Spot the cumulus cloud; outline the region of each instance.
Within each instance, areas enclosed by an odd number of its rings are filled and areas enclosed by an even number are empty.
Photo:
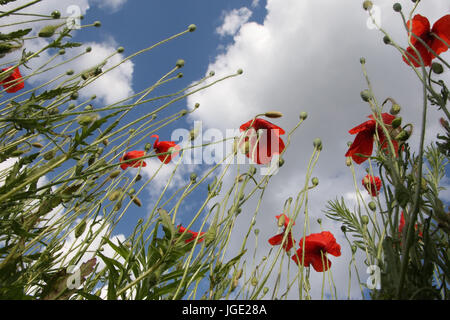
[[[284,202],[290,196],[294,198],[304,184],[307,163],[313,150],[312,140],[318,136],[322,139],[324,147],[313,173],[320,181],[318,187],[310,191],[308,201],[311,232],[321,232],[315,219],[322,218],[322,227],[332,231],[341,245],[343,256],[338,258],[331,257],[333,264],[333,276],[337,289],[348,285],[348,264],[352,254],[340,229],[340,225],[325,218],[324,213],[327,201],[345,196],[349,208],[353,208],[356,198],[351,196],[355,189],[351,171],[346,167],[344,154],[348,148],[347,143],[355,138],[347,131],[366,120],[371,110],[360,98],[360,91],[367,88],[359,61],[362,56],[366,57],[368,71],[378,102],[392,96],[402,107],[403,122],[412,122],[416,128],[410,141],[413,150],[417,150],[421,121],[421,85],[413,71],[402,60],[401,56],[393,47],[384,45],[381,33],[367,27],[368,12],[363,11],[359,1],[297,1],[293,0],[281,1],[267,0],[267,15],[262,25],[251,21],[242,24],[232,43],[208,66],[206,73],[213,69],[216,74],[231,74],[241,67],[244,71],[242,76],[218,84],[187,99],[191,107],[198,101],[202,107],[191,115],[192,120],[202,120],[205,126],[223,130],[237,128],[257,114],[271,110],[278,110],[285,115],[275,122],[288,131],[295,126],[301,111],[308,111],[308,118],[292,137],[291,145],[285,154],[285,164],[278,174],[273,177],[267,190],[254,226],[261,230],[260,239],[267,239],[274,234],[274,216],[282,212]],[[377,1],[382,25],[401,46],[406,46],[405,32],[400,16],[392,10],[392,1]],[[428,17],[433,24],[449,8],[444,0],[431,3],[421,3],[417,12]],[[232,236],[231,248],[240,248],[243,233],[250,224],[250,216],[241,213]],[[433,107],[429,109],[426,142],[432,141],[440,130],[438,120],[440,113]],[[361,184],[366,165],[356,166],[356,183],[362,194],[366,193]],[[294,229],[295,239],[300,239],[303,232],[303,217],[301,213]],[[267,241],[260,240],[257,254],[261,257],[270,249]],[[312,288],[320,288],[322,279],[320,274],[311,273]],[[359,287],[352,284],[352,297],[360,297]],[[401,1],[405,10],[413,7],[410,1]],[[242,212],[252,212],[252,203]],[[360,259],[359,266],[364,274],[365,268]],[[318,290],[313,294],[321,296]],[[363,274],[362,281],[368,276]],[[450,57],[447,52],[443,57]],[[447,73],[446,81],[450,80]]]
[[[116,11],[120,9],[127,1],[128,0],[95,0],[92,2],[100,7],[100,8],[109,10]]]
[[[252,14],[252,13],[247,7],[243,7],[239,9],[234,9],[226,13],[224,17],[224,21],[222,25],[216,29],[217,33],[222,36],[228,35],[232,36],[236,34],[240,27],[248,21]]]

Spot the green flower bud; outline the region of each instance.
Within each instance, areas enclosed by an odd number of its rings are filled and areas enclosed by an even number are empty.
[[[190,32],[194,32],[196,29],[196,25],[194,24],[192,24],[188,26],[188,31]]]
[[[276,111],[270,111],[265,113],[265,116],[269,118],[278,118],[283,116],[284,115],[280,112]]]
[[[367,225],[369,222],[369,217],[367,215],[363,215],[361,218],[361,220],[362,224]]]
[[[301,120],[305,120],[306,119],[308,115],[307,112],[301,112],[300,114],[300,118]]]
[[[352,158],[350,157],[346,157],[346,166],[350,167],[352,164]]]
[[[52,12],[51,15],[53,19],[59,19],[61,17],[61,13],[57,10],[56,10]]]
[[[322,142],[320,138],[317,138],[313,140],[313,146],[318,149],[321,149],[322,145]]]
[[[372,96],[371,93],[367,90],[362,90],[360,94],[362,99],[364,100],[362,101],[368,102],[371,98],[372,100]]]
[[[210,71],[209,74],[210,77],[213,77],[215,75],[215,71]]]
[[[258,280],[255,275],[251,280],[251,285],[255,287],[256,287],[258,283]]]
[[[432,71],[436,74],[442,74],[444,71],[442,64],[438,63],[439,62],[436,62],[432,63],[431,67]]]
[[[69,76],[74,74],[74,70],[70,69],[66,71],[66,75],[68,75]]]
[[[53,159],[56,154],[56,151],[55,150],[51,150],[47,152],[43,155],[43,158],[48,161],[52,159]]]
[[[100,21],[96,21],[93,23],[94,27],[101,27],[101,22]]]
[[[180,72],[177,74],[177,78],[181,78],[185,75],[184,74]]]
[[[400,3],[395,3],[393,6],[394,11],[399,12],[402,10],[402,7]]]
[[[88,53],[92,51],[92,47],[88,46],[86,49],[86,53],[87,51]]]
[[[68,105],[68,110],[72,110],[76,107],[75,104],[72,103]]]
[[[122,191],[121,189],[117,189],[117,190],[112,191],[108,198],[110,201],[114,201],[118,200],[121,196],[122,195]]]
[[[190,178],[191,183],[195,183],[197,178],[197,174],[195,173],[191,173]]]
[[[278,166],[281,167],[284,165],[285,161],[284,159],[280,157],[278,162]]]
[[[377,210],[376,209],[376,205],[375,202],[371,201],[368,203],[368,205],[369,209],[373,211]]]
[[[37,148],[41,148],[44,146],[40,143],[34,142],[36,143],[32,143],[32,146]]]
[[[89,104],[90,105],[87,105],[84,109],[85,111],[89,111],[93,110],[93,106]]]
[[[110,179],[113,179],[120,175],[121,171],[120,170],[116,170],[112,172],[109,176]]]
[[[256,175],[257,170],[253,165],[251,168],[250,166],[249,173],[252,177],[255,173]]]
[[[400,141],[405,141],[409,139],[410,135],[409,131],[403,130],[395,137],[395,140]]]
[[[313,186],[317,186],[319,183],[319,179],[317,177],[313,177],[311,181],[313,185]]]
[[[147,153],[152,147],[153,146],[149,143],[146,143],[144,149]]]
[[[366,59],[363,57],[361,57],[360,60],[360,64],[365,64],[366,63]]]
[[[64,55],[66,53],[65,49],[60,49],[58,53],[60,54],[58,55]]]
[[[401,126],[402,118],[400,117],[398,117],[394,119],[391,124],[393,126],[391,127],[395,129]]]
[[[351,248],[352,254],[355,254],[357,250],[357,246],[356,245],[352,245]]]
[[[124,50],[124,46],[123,48],[122,46],[118,48],[117,51],[119,53],[123,53],[125,49]]]
[[[254,228],[254,233],[257,237],[259,234],[260,230],[256,228],[255,230]]]
[[[386,45],[391,44],[392,41],[391,40],[389,36],[385,35],[383,38],[383,41]]]
[[[199,108],[200,104],[198,103],[197,102],[194,106],[195,109]]]
[[[346,232],[346,228],[345,225],[342,225],[341,227],[341,231],[345,233]]]
[[[373,6],[373,5],[372,1],[367,1],[369,0],[363,2],[363,9],[367,11],[371,10]]]
[[[76,227],[75,232],[75,237],[78,238],[82,235],[86,228],[86,221],[83,221]]]
[[[268,293],[269,289],[268,287],[264,287],[263,289],[263,293],[264,295]]]
[[[280,227],[284,226],[286,219],[285,215],[283,213],[278,220],[278,224],[277,222],[278,227]]]
[[[181,68],[185,65],[185,61],[183,59],[179,59],[178,61],[177,59],[176,66],[177,68]]]
[[[321,224],[322,223],[322,219],[320,218],[318,218],[317,221],[318,224]]]
[[[395,103],[396,104],[393,104],[390,110],[390,114],[394,115],[398,115],[396,114],[400,113],[401,109],[401,106]]]
[[[101,142],[106,146],[109,144],[109,140],[107,139],[105,139]]]
[[[134,202],[137,206],[141,207],[142,205],[142,204],[138,197],[134,197],[132,198],[133,204]]]
[[[74,92],[70,97],[70,99],[75,100],[77,100],[79,96],[77,92]]]
[[[58,25],[48,25],[44,27],[39,31],[38,36],[41,37],[45,38],[52,37],[56,31],[59,27]]]
[[[243,73],[243,70],[242,69],[238,69],[237,71],[237,75],[238,73],[239,75]]]

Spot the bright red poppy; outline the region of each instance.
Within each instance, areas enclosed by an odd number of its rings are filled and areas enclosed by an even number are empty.
[[[16,67],[13,71],[7,78],[3,79],[0,83],[4,88],[6,92],[10,93],[14,93],[24,88],[24,82],[22,76],[18,67]],[[11,67],[0,70],[3,72],[10,70],[13,67]]]
[[[399,233],[402,233],[403,230],[405,225],[405,220],[403,211],[402,210],[399,224],[398,232],[399,230]],[[419,237],[423,237],[423,235],[422,231],[419,230]],[[416,231],[418,228],[418,226],[416,222],[415,229]]]
[[[191,238],[186,239],[185,242],[186,243],[187,243],[194,241],[198,236],[199,238],[197,242],[201,242],[205,239],[201,237],[206,233],[204,232],[200,232],[200,233],[189,230],[180,225],[178,227],[178,232],[180,233],[184,233],[186,230],[186,233],[188,233],[192,235]]]
[[[371,119],[355,127],[348,132],[351,134],[357,134],[354,141],[345,155],[347,157],[351,157],[358,164],[360,164],[367,160],[367,158],[372,155],[374,139],[376,130],[377,129],[380,140],[380,144],[383,150],[388,147],[388,142],[383,132],[382,128],[376,126],[376,122],[374,119],[373,115],[367,116]],[[395,118],[396,117],[387,113],[381,113],[382,119],[385,125],[390,125]],[[398,142],[392,139],[393,146],[396,151],[396,155],[398,155]],[[357,155],[358,154],[364,155],[364,157]]]
[[[159,141],[159,136],[157,135],[152,135],[151,137],[156,139],[153,146],[154,150],[157,154],[161,154],[162,155],[158,155],[158,159],[165,164],[168,164],[172,159],[173,158],[179,154],[179,150],[181,150],[180,146],[179,146],[173,141]],[[165,153],[167,152],[173,152],[170,154],[162,154],[161,153]]]
[[[430,23],[427,18],[417,13],[410,21],[407,22],[408,31],[411,26],[411,32],[425,42],[427,46],[433,50],[438,55],[448,50],[448,46],[436,37],[433,35],[436,35],[450,45],[450,15],[445,15],[435,22],[432,28],[430,30]],[[412,44],[418,51],[423,61],[425,66],[430,66],[432,59],[437,57],[432,53],[415,37],[411,35],[410,40]],[[406,54],[411,62],[416,67],[420,66],[419,59],[412,47],[407,47]],[[410,64],[404,56],[403,59],[407,64]]]
[[[313,268],[318,272],[327,271],[331,266],[331,260],[330,262],[325,254],[330,254],[337,257],[341,255],[341,248],[332,233],[328,231],[322,231],[324,232],[311,234],[305,238],[302,238],[299,242],[300,247],[292,258],[297,265],[301,261],[303,261],[302,265],[308,267],[312,264]],[[303,245],[305,249],[303,254]],[[304,253],[304,260],[302,259]]]
[[[144,151],[131,151],[126,153],[119,160],[120,162],[137,158],[140,158],[146,155]],[[120,166],[122,170],[126,170],[129,167],[134,167],[134,168],[142,166],[144,167],[146,166],[146,162],[142,160],[134,160],[136,161],[131,161],[124,163],[123,162]]]
[[[265,164],[269,163],[275,154],[281,154],[285,148],[284,142],[279,136],[285,134],[285,131],[281,128],[270,122],[260,118],[256,118],[245,123],[240,126],[240,132],[246,131],[244,139],[242,143],[249,142],[249,149],[246,155],[248,157],[258,164]],[[257,134],[259,130],[263,130],[259,138]]]
[[[277,215],[276,218],[279,222],[281,217],[283,217],[284,221],[284,229],[282,233],[278,234],[273,237],[272,237],[267,241],[272,245],[280,245],[282,242],[285,232],[290,220],[285,214],[280,214],[282,215]],[[285,242],[283,245],[283,250],[284,248],[287,253],[295,244],[295,240],[293,238],[292,233],[290,230],[289,233]],[[292,224],[295,225],[295,222]]]
[[[370,194],[375,197],[376,196],[377,196],[379,191],[381,188],[381,180],[379,177],[375,176],[372,176],[368,174],[362,179],[362,183],[363,185],[369,193]]]

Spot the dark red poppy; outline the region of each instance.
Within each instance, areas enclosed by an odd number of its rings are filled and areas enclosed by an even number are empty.
[[[270,122],[260,118],[256,118],[245,123],[240,126],[240,132],[246,131],[245,136],[242,143],[249,142],[249,149],[246,155],[248,157],[258,164],[265,164],[269,163],[275,154],[281,154],[285,148],[285,144],[279,136],[285,134],[285,131],[281,128]],[[263,130],[258,139],[258,130]]]
[[[361,164],[368,159],[366,158],[372,155],[374,139],[376,130],[377,129],[380,140],[380,144],[382,149],[388,148],[388,142],[383,132],[382,128],[376,126],[376,122],[373,117],[373,115],[367,116],[371,119],[355,127],[348,132],[351,134],[357,134],[354,141],[345,155],[347,157],[351,157],[357,164]],[[385,125],[390,125],[395,118],[396,117],[387,113],[381,113],[382,119]],[[393,146],[396,151],[396,155],[398,155],[398,142],[392,139]],[[357,155],[358,154],[364,155],[365,157]]]
[[[4,88],[6,92],[10,93],[14,93],[24,88],[24,82],[22,76],[18,67],[16,67],[9,76],[1,81],[0,83]],[[0,70],[3,72],[10,70],[13,67],[11,67]]]
[[[192,235],[191,238],[186,239],[185,242],[186,243],[187,243],[194,241],[198,236],[199,238],[197,242],[201,242],[205,239],[201,237],[206,233],[204,232],[200,232],[200,233],[189,230],[180,225],[178,227],[178,232],[180,233],[184,233],[186,230],[186,233],[188,233]]]
[[[300,247],[292,258],[297,265],[301,261],[305,261],[301,264],[308,267],[312,264],[313,268],[318,272],[326,271],[330,268],[331,264],[326,255],[327,253],[337,257],[341,255],[341,248],[330,231],[324,231],[320,233],[315,233],[301,239],[299,242]],[[303,253],[303,245],[306,251]],[[304,254],[304,260],[302,259]]]
[[[165,164],[168,164],[172,159],[173,158],[179,154],[179,150],[181,150],[180,146],[179,146],[173,141],[159,141],[159,136],[157,135],[152,135],[151,137],[156,139],[153,146],[154,150],[157,154],[161,154],[162,155],[158,155],[158,159]],[[161,153],[165,153],[167,152],[173,152],[170,154],[162,154]]]
[[[370,194],[375,197],[376,196],[377,196],[379,191],[381,187],[381,180],[380,178],[376,176],[372,176],[368,174],[362,179],[362,183],[363,185],[369,193]]]
[[[126,153],[119,160],[120,162],[137,158],[140,158],[146,155],[144,151],[131,151]],[[124,163],[123,162],[120,166],[122,170],[126,170],[129,167],[134,167],[134,168],[142,166],[144,167],[146,166],[146,162],[142,160],[134,160],[136,161],[131,161]]]
[[[427,46],[433,50],[438,55],[448,50],[448,46],[434,35],[436,35],[450,45],[450,15],[445,15],[435,22],[432,28],[430,30],[430,23],[427,18],[417,13],[410,21],[407,22],[408,31],[411,26],[411,33],[415,35],[425,42]],[[425,66],[430,66],[432,59],[437,57],[432,53],[415,37],[411,34],[410,41],[420,54]],[[412,47],[407,47],[406,54],[411,62],[416,67],[420,66],[419,59]],[[409,64],[408,60],[403,56],[404,61]]]
[[[281,218],[282,219],[284,220],[283,225],[284,225],[284,229],[282,233],[278,234],[273,237],[272,237],[267,241],[272,245],[280,245],[282,242],[285,232],[290,220],[285,214],[281,214],[276,216],[276,218],[279,222]],[[285,242],[283,245],[283,250],[284,248],[287,253],[295,244],[295,240],[293,238],[292,233],[290,230],[289,233]],[[295,221],[294,223],[291,225],[295,225]]]

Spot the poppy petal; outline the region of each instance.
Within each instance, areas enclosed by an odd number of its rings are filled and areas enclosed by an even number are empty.
[[[443,40],[450,46],[450,15],[445,15],[434,23],[433,27],[431,32],[435,34]],[[431,42],[431,49],[438,55],[448,50],[448,46],[443,42],[437,38],[433,38]]]
[[[366,158],[372,156],[374,138],[373,136],[374,132],[366,130],[368,131],[362,131],[357,134],[354,141],[345,155],[347,157],[351,156],[354,161],[359,165],[368,159]],[[356,155],[357,154],[366,155],[367,157],[363,157]]]

